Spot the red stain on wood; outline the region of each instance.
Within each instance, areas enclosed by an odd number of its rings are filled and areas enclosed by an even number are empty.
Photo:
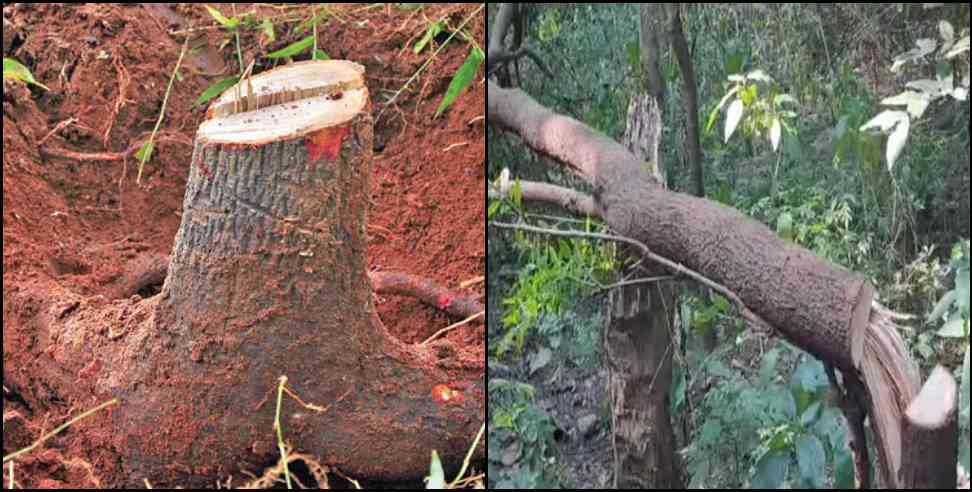
[[[325,128],[310,135],[305,142],[308,152],[310,162],[315,162],[323,157],[325,160],[336,160],[340,154],[341,147],[349,132],[349,126],[332,127]]]
[[[444,294],[440,294],[437,299],[437,305],[440,310],[445,310],[452,305],[453,301],[452,295]]]

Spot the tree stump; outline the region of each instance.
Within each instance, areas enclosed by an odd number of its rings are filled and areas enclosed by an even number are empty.
[[[485,349],[454,347],[441,341],[426,347],[407,345],[391,336],[376,315],[366,261],[366,229],[373,140],[371,109],[362,66],[346,61],[316,61],[291,64],[244,80],[213,103],[196,136],[182,219],[161,294],[149,299],[107,302],[82,299],[51,286],[16,293],[21,302],[41,304],[44,295],[52,308],[6,315],[4,334],[29,344],[35,327],[45,325],[41,357],[9,362],[24,375],[17,383],[42,395],[46,391],[78,408],[118,397],[109,417],[94,417],[79,427],[99,457],[93,459],[106,486],[141,485],[144,478],[156,486],[208,486],[232,476],[239,482],[242,471],[256,473],[279,460],[274,423],[277,385],[282,375],[303,402],[325,408],[315,410],[285,396],[281,418],[284,438],[294,449],[360,478],[392,480],[418,478],[427,473],[432,451],[436,449],[448,465],[459,466],[485,419]]]

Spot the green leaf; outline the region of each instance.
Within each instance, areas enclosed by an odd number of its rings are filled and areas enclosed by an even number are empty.
[[[776,369],[780,354],[780,350],[776,348],[768,352],[764,358],[759,373],[760,381],[764,384],[770,383],[776,374]]]
[[[965,338],[967,334],[967,320],[959,318],[951,321],[945,324],[937,333],[941,338]]]
[[[809,428],[816,420],[820,412],[821,406],[821,402],[817,401],[809,406],[806,411],[802,414],[801,419],[801,423],[805,428]]]
[[[835,471],[836,473],[834,487],[839,490],[850,490],[856,488],[855,473],[853,459],[851,453],[845,449],[841,449],[835,457]]]
[[[958,292],[954,290],[945,294],[935,307],[932,313],[928,316],[927,321],[932,322],[941,320],[942,318],[955,302],[957,293]]]
[[[239,76],[228,77],[215,83],[208,88],[196,99],[192,105],[193,108],[205,103],[217,97],[227,89],[235,84],[239,81]]]
[[[274,26],[272,22],[269,18],[264,18],[261,24],[261,29],[268,40],[272,42],[276,40]]]
[[[799,388],[807,392],[814,393],[819,389],[828,386],[829,382],[826,377],[826,373],[822,363],[814,359],[803,361],[798,367],[795,374]]]
[[[153,142],[150,140],[144,144],[136,154],[136,158],[139,162],[144,163],[150,160],[153,152],[154,146]]]
[[[700,432],[699,441],[700,446],[706,447],[713,446],[719,442],[722,436],[723,427],[716,419],[708,419]]]
[[[970,306],[970,270],[967,262],[966,265],[958,270],[956,278],[956,291],[957,295],[956,300],[959,309],[963,309],[968,313]]]
[[[518,177],[514,183],[511,189],[510,194],[512,200],[517,209],[522,208],[522,191],[520,182]]]
[[[436,111],[434,118],[440,116],[456,100],[460,93],[466,89],[474,79],[480,67],[485,60],[485,54],[478,46],[472,46],[469,55],[452,80],[442,101]]]
[[[789,241],[794,241],[793,216],[788,212],[782,212],[777,219],[776,231],[779,236]]]
[[[802,484],[814,488],[823,488],[825,481],[825,451],[822,444],[816,436],[812,435],[803,435],[798,440],[796,444],[797,460],[800,473],[800,480]]]
[[[311,35],[301,40],[291,44],[286,47],[266,55],[267,58],[282,58],[295,56],[303,52],[312,46],[314,43],[315,36]]]
[[[414,54],[418,54],[437,36],[442,32],[445,26],[443,21],[441,20],[430,24],[423,38],[417,42],[413,50]]]
[[[30,71],[24,65],[13,59],[4,57],[3,60],[3,79],[10,79],[19,80],[26,83],[36,85],[44,89],[49,91],[49,88],[35,80]]]
[[[760,460],[756,467],[756,473],[751,484],[751,488],[774,490],[781,488],[786,477],[789,458],[785,452],[776,451],[765,454]]]
[[[496,201],[491,204],[490,204],[488,212],[488,220],[492,220],[493,218],[499,210],[501,206],[501,202],[500,201]]]
[[[433,450],[429,476],[426,489],[431,490],[443,490],[446,488],[444,471],[439,457],[436,451]]]
[[[220,11],[214,8],[207,5],[206,8],[209,12],[212,17],[220,24],[224,27],[230,29],[235,29],[239,24],[239,19],[233,18],[228,18],[223,15]]]
[[[312,59],[315,60],[330,60],[331,58],[326,52],[320,49],[315,49],[313,52]]]

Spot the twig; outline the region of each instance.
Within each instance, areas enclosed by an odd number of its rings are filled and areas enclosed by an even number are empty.
[[[465,473],[469,466],[472,456],[477,448],[478,448],[485,431],[485,424],[483,424],[473,444],[470,448],[465,459],[462,467],[456,478],[452,483],[449,488],[455,489]]]
[[[284,473],[288,489],[292,489],[293,487],[289,471],[287,451],[283,438],[281,421],[280,417],[282,404],[282,399],[286,384],[288,379],[287,376],[280,376],[279,381],[276,410],[275,416],[274,427],[277,435],[278,445],[282,460]]]
[[[760,316],[747,307],[743,301],[731,290],[684,266],[654,253],[644,244],[631,238],[606,234],[575,231],[563,231],[543,228],[526,225],[491,222],[490,225],[498,228],[518,230],[555,236],[594,239],[624,243],[635,247],[640,250],[643,256],[665,267],[676,274],[686,276],[700,283],[721,294],[735,304],[745,319],[753,324],[760,331],[770,334],[775,332],[772,326]]]
[[[31,452],[52,437],[58,434],[72,425],[77,422],[103,409],[118,403],[118,399],[113,399],[72,419],[49,433],[44,435],[28,447],[3,457],[3,464],[20,456]]]
[[[177,74],[188,47],[189,37],[186,37],[179,58],[170,78],[163,100],[160,111],[160,115],[153,130],[148,143],[149,148],[154,147],[154,139],[164,119],[165,112],[169,96]],[[140,160],[136,184],[140,185],[141,176],[142,176],[145,163],[148,159],[150,152],[145,152]]]
[[[451,144],[443,150],[443,153],[447,152],[453,149],[454,148],[468,145],[468,142],[461,142],[459,143]]]
[[[477,285],[485,281],[486,278],[484,276],[480,276],[463,282],[460,284],[460,288],[466,289],[473,286],[473,285]]]
[[[505,64],[519,59],[525,57],[529,58],[540,68],[541,72],[549,78],[555,78],[552,74],[546,67],[537,53],[531,49],[525,46],[521,46],[520,48],[513,52],[497,54],[494,59],[487,62],[489,75],[493,73],[501,66]]]
[[[595,294],[608,290],[629,285],[644,284],[656,283],[663,281],[674,280],[676,277],[668,276],[662,276],[660,277],[654,277],[642,278],[631,280],[622,281],[617,283],[601,287],[594,291]]]
[[[38,146],[42,144],[53,135],[64,128],[68,126],[77,122],[79,120],[73,117],[65,120],[57,124],[54,129],[53,129],[38,142],[37,143]]]
[[[482,311],[462,321],[455,324],[449,326],[437,332],[426,340],[421,343],[420,345],[424,346],[435,340],[443,335],[448,332],[465,325],[470,323],[475,320],[485,315],[485,311]]]
[[[117,56],[113,58],[113,64],[118,74],[119,87],[118,90],[118,96],[110,115],[108,125],[103,135],[103,146],[107,148],[110,134],[118,114],[120,110],[128,100],[124,97],[130,82],[130,77],[124,66],[118,60]]]

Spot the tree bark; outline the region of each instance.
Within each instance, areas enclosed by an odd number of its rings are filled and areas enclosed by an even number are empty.
[[[698,113],[698,92],[694,68],[683,30],[680,12],[681,4],[675,3],[672,15],[672,47],[682,73],[684,98],[684,107],[686,115],[686,146],[693,177],[693,194],[698,197],[705,197],[702,147],[701,149]]]
[[[453,465],[461,461],[485,418],[485,359],[482,349],[453,347],[439,341],[427,348],[407,345],[391,337],[376,315],[366,264],[366,226],[372,146],[372,118],[362,67],[347,61],[301,62],[260,74],[230,90],[214,103],[197,134],[182,220],[161,295],[140,302],[80,299],[55,285],[41,285],[18,292],[16,305],[37,307],[10,313],[4,291],[4,340],[33,344],[34,359],[4,360],[6,381],[32,392],[31,405],[60,400],[79,408],[115,397],[121,402],[108,417],[96,417],[79,426],[98,458],[95,462],[107,486],[140,485],[145,478],[157,486],[204,486],[244,471],[256,473],[279,458],[274,431],[274,391],[282,375],[303,401],[329,409],[319,413],[285,398],[282,415],[284,439],[297,449],[354,475],[380,479],[416,478],[427,472],[430,451],[435,449]]]

